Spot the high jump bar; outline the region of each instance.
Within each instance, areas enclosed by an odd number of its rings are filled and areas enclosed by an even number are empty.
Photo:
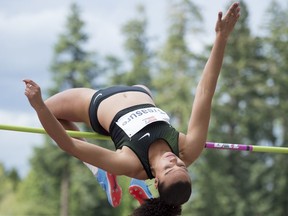
[[[6,130],[13,131],[30,133],[47,134],[47,133],[44,128],[27,127],[21,126],[8,125],[4,125],[0,124],[0,130]],[[111,140],[111,138],[107,136],[105,136],[95,133],[91,132],[75,131],[70,130],[66,130],[67,134],[72,137],[83,138],[92,138],[100,140]]]
[[[243,151],[270,153],[275,153],[288,154],[288,147],[262,146],[251,145],[241,144],[220,143],[212,142],[206,142],[205,147],[205,148],[210,149],[228,150]],[[30,133],[47,134],[44,128],[27,127],[10,125],[4,125],[0,124],[0,130],[6,130],[13,131]],[[92,138],[100,140],[111,140],[111,138],[107,136],[105,136],[92,132],[74,131],[70,130],[66,130],[67,134],[72,137],[85,138]]]

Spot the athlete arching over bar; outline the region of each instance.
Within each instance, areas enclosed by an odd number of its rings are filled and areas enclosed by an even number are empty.
[[[211,104],[222,65],[224,53],[228,38],[240,16],[240,8],[239,3],[233,3],[224,17],[220,11],[215,28],[216,38],[209,58],[205,66],[201,79],[198,84],[194,100],[186,134],[177,132],[170,124],[168,115],[154,104],[150,91],[144,86],[139,85],[133,86],[115,86],[97,91],[91,89],[81,88],[67,90],[53,96],[44,102],[41,95],[40,87],[34,82],[28,79],[24,80],[26,86],[25,93],[31,105],[37,113],[38,117],[48,134],[58,145],[61,149],[87,163],[111,173],[110,177],[116,179],[116,175],[123,175],[142,180],[155,178],[155,186],[159,192],[160,197],[149,199],[135,211],[133,215],[141,215],[149,208],[154,205],[165,205],[171,215],[178,215],[181,211],[181,205],[189,200],[192,190],[190,177],[187,168],[198,158],[202,151],[206,141],[210,117]],[[72,138],[66,134],[65,129],[75,129],[75,125],[71,122],[83,122],[90,126],[98,133],[111,136],[117,151],[112,151],[84,141]],[[169,215],[162,212],[161,215]]]

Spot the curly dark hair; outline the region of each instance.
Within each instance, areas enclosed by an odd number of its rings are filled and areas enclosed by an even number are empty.
[[[134,210],[133,214],[130,216],[177,216],[181,215],[182,211],[182,209],[181,205],[175,206],[171,204],[169,204],[164,201],[163,202],[159,196],[158,198],[156,198],[150,199],[145,201],[141,206]]]
[[[188,201],[191,195],[192,189],[191,184],[192,183],[188,182],[179,181],[167,187],[165,187],[163,183],[159,183],[158,186],[158,191],[160,196],[157,198],[150,199],[145,201],[141,206],[134,210],[133,214],[130,216],[177,216],[181,215],[182,211],[182,209],[181,205]]]

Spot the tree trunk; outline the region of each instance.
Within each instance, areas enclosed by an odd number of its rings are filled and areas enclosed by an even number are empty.
[[[63,170],[61,182],[61,192],[60,197],[61,201],[60,212],[60,216],[69,216],[69,196],[70,178],[70,174],[69,165],[67,164],[66,168]]]

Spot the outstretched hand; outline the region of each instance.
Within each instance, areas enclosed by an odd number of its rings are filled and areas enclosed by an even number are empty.
[[[216,33],[218,34],[218,33],[227,38],[234,28],[234,27],[240,16],[240,4],[238,3],[233,3],[230,7],[226,13],[224,17],[223,16],[222,12],[219,12],[218,14],[218,18],[215,29]]]
[[[27,97],[32,107],[36,110],[42,109],[41,108],[45,105],[42,98],[41,94],[41,90],[39,86],[33,81],[28,79],[24,79],[26,80],[23,80],[26,86],[25,90],[25,94]]]

